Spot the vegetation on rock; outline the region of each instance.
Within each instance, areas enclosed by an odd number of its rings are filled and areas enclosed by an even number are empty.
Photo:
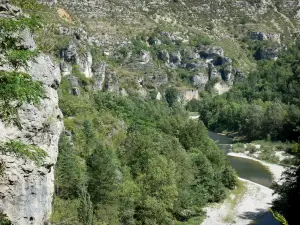
[[[44,90],[40,82],[32,80],[31,76],[25,73],[17,72],[16,71],[10,72],[4,71],[0,71],[0,108],[1,112],[0,117],[3,121],[12,122],[20,126],[18,116],[18,110],[22,105],[24,103],[30,103],[37,104],[44,95]]]

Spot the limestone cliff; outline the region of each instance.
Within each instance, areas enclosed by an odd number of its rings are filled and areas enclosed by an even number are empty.
[[[0,152],[0,160],[3,172],[0,177],[0,212],[8,217],[12,224],[23,225],[33,224],[38,225],[44,224],[47,220],[51,212],[51,208],[54,186],[54,166],[57,160],[58,148],[58,140],[63,127],[62,114],[58,106],[58,98],[57,89],[61,79],[59,64],[54,62],[52,58],[44,54],[40,54],[28,63],[28,67],[25,70],[33,79],[41,82],[45,91],[45,96],[38,105],[27,104],[23,104],[18,111],[20,122],[22,129],[11,124],[8,125],[0,120],[0,143],[6,143],[12,140],[17,140],[25,144],[33,145],[41,148],[48,154],[42,163],[38,165],[32,161],[22,158],[17,157],[12,153],[8,153]],[[0,71],[9,71],[13,68],[8,64],[0,64]]]

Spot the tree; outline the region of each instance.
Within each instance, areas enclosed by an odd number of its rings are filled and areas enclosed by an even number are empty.
[[[89,156],[86,161],[87,167],[88,178],[87,186],[94,208],[94,215],[96,220],[104,224],[113,224],[111,225],[119,224],[119,201],[118,192],[121,174],[118,176],[119,173],[116,162],[117,162],[113,150],[104,148],[104,146],[99,143],[95,149],[94,148],[94,153]]]
[[[88,180],[88,190],[90,194],[93,204],[96,205],[100,203],[105,203],[114,202],[115,198],[114,194],[117,187],[117,168],[114,162],[114,158],[112,150],[106,149],[99,143],[95,149],[93,154],[88,157],[86,161],[87,166]]]
[[[77,197],[80,191],[79,187],[85,183],[85,169],[82,162],[78,156],[76,156],[75,151],[73,147],[70,142],[69,138],[63,134],[59,141],[59,152],[60,152],[56,166],[55,172],[56,182],[56,193],[59,197],[67,199],[68,198],[73,198]]]
[[[81,186],[83,187],[80,187],[80,192],[79,197],[80,203],[78,209],[78,217],[80,222],[84,225],[93,225],[93,208],[89,193],[88,194],[87,189],[85,186]]]
[[[167,102],[170,107],[172,107],[178,100],[178,92],[176,88],[172,87],[168,88],[167,88],[165,93],[165,97]]]
[[[298,160],[298,161],[295,167],[292,167],[286,170],[282,178],[283,182],[282,184],[274,184],[275,189],[275,193],[276,193],[280,196],[273,201],[273,210],[283,215],[287,220],[290,225],[295,225],[299,224],[299,215],[300,190],[300,142],[294,146],[294,151]]]

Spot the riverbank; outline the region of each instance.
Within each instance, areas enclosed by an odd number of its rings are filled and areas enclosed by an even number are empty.
[[[263,186],[241,178],[239,178],[239,184],[236,189],[231,193],[223,203],[218,203],[206,208],[205,209],[207,216],[201,225],[229,225],[233,224],[238,225],[247,225],[256,220],[269,213],[268,210],[271,206],[272,200],[277,196],[273,196],[273,190],[269,188]],[[273,223],[268,223],[271,225],[273,225]],[[275,220],[274,224],[277,224]]]
[[[285,169],[283,166],[269,163],[263,161],[249,156],[243,153],[235,153],[231,152],[227,154],[234,157],[236,157],[250,159],[258,162],[267,167],[271,173],[275,182],[280,182],[280,179]]]

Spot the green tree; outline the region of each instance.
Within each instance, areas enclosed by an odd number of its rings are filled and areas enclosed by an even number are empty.
[[[299,223],[299,219],[298,212],[299,214],[300,191],[300,145],[299,143],[294,146],[294,151],[298,160],[297,164],[293,167],[289,168],[285,171],[282,180],[283,184],[274,184],[275,192],[280,196],[273,201],[273,210],[279,213],[285,217],[290,225],[295,225]]]
[[[70,142],[69,137],[63,134],[60,138],[59,143],[59,152],[58,160],[56,166],[55,173],[56,183],[55,181],[56,190],[56,194],[60,197],[65,199],[78,197],[80,191],[80,187],[84,184],[86,179],[85,174],[85,168],[83,163],[80,159],[76,154],[73,146]]]
[[[115,196],[114,195],[115,191],[117,188],[117,167],[114,161],[114,158],[112,150],[106,149],[99,143],[95,149],[93,154],[87,158],[86,162],[87,166],[87,171],[89,179],[88,180],[88,190],[90,194],[93,204],[96,205],[99,203],[108,203],[114,200]]]
[[[85,186],[81,186],[83,187],[80,187],[80,192],[79,197],[80,203],[78,209],[78,217],[80,222],[84,225],[93,225],[93,208],[92,203],[90,199],[89,192],[88,194],[87,189]]]
[[[170,107],[172,107],[178,100],[178,92],[176,88],[172,87],[168,88],[167,88],[165,92],[165,97],[167,102]]]

